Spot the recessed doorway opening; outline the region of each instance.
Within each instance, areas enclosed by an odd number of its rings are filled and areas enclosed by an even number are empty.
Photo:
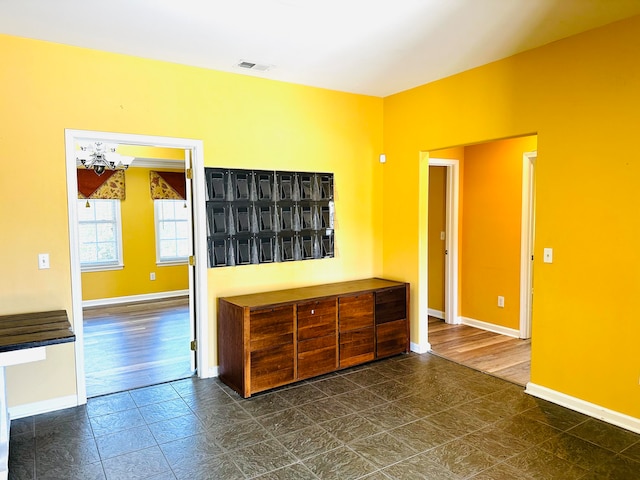
[[[427,330],[426,341],[432,352],[498,376],[501,371],[514,373],[515,378],[506,378],[521,384],[527,384],[530,367],[530,352],[533,264],[532,259],[535,217],[534,184],[534,167],[537,156],[537,136],[534,135],[422,153],[421,190],[430,190],[422,196],[426,204],[420,211],[429,218],[421,229],[421,238],[426,246],[420,256],[426,265],[420,278],[425,287],[420,289],[420,332]],[[447,162],[459,165],[459,191],[454,193],[448,179],[454,169]],[[431,290],[445,292],[445,296],[458,298],[453,305]],[[458,229],[454,234],[451,224],[452,213],[458,214]],[[451,195],[459,202],[455,212],[451,211]],[[514,340],[517,348],[509,353],[508,341]],[[457,267],[451,267],[452,252],[457,262]],[[433,256],[444,255],[444,261]],[[451,250],[456,242],[459,248]],[[442,166],[448,171],[443,175]]]
[[[204,168],[202,142],[197,140],[89,131],[67,130],[65,134],[66,146],[72,290],[72,315],[76,337],[76,365],[78,404],[86,403],[87,395],[92,396],[169,381],[170,371],[180,377],[196,370],[199,377],[211,376],[208,367],[208,344],[206,340],[197,345],[197,338],[208,339],[207,301],[194,302],[196,298],[206,299],[206,233],[201,229],[205,222]],[[174,150],[181,155],[181,165],[173,175],[181,176],[188,170],[192,179],[185,180],[179,219],[174,219],[173,242],[182,245],[180,258],[166,258],[167,245],[162,242],[162,252],[153,245],[157,235],[133,241],[127,248],[127,236],[136,239],[144,223],[146,229],[157,227],[158,219],[146,214],[139,215],[122,235],[121,250],[129,248],[129,254],[112,261],[111,268],[86,268],[86,258],[80,248],[86,244],[80,221],[84,216],[80,214],[79,193],[77,150],[83,142],[101,142],[120,145],[126,150],[155,149]],[[144,177],[145,193],[129,189],[130,201],[143,194],[153,213],[153,178],[148,159],[140,155],[133,156],[140,159],[136,173],[135,157],[129,172]],[[182,360],[178,371],[169,365],[173,362],[172,355],[166,347],[172,343],[168,339],[181,341],[179,357],[189,357],[188,365]],[[109,270],[124,272],[128,267],[135,279],[106,280]],[[106,386],[112,382],[99,380],[109,371],[114,378],[120,376],[120,386]],[[155,291],[139,287],[150,281],[157,281],[165,287]],[[97,333],[88,325],[101,315],[104,328]],[[156,162],[151,167],[161,173],[177,169]],[[152,265],[136,266],[137,259],[150,254]],[[101,228],[104,217],[95,210],[94,218],[98,225],[95,230]],[[100,274],[93,283],[82,277],[86,274]],[[125,353],[133,355],[128,365],[120,358]],[[85,361],[85,352],[103,357]],[[155,364],[164,376],[150,373]],[[184,250],[184,238],[188,238],[188,256]],[[127,290],[131,283],[137,284],[138,290]],[[87,312],[87,328],[85,333],[84,308]],[[175,228],[179,223],[180,234],[176,235]],[[107,248],[118,249],[117,242]],[[168,326],[178,327],[178,334]],[[192,353],[189,347],[198,345]],[[182,283],[174,281],[182,276]],[[123,190],[128,189],[123,179]],[[154,341],[151,346],[144,341]],[[85,203],[92,203],[88,196]]]

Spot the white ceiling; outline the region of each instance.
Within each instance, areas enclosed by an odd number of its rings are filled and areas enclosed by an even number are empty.
[[[149,58],[343,91],[379,96],[385,96],[509,56],[559,39],[640,13],[640,0],[108,0],[0,0],[0,33],[38,39]],[[267,72],[257,72],[236,67],[240,60],[271,66]]]

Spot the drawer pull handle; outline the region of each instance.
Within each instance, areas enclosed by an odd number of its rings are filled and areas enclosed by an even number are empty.
[[[314,313],[315,315],[315,311],[313,308],[311,311],[312,316]]]

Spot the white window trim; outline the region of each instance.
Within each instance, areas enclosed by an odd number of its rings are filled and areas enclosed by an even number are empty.
[[[121,263],[117,264],[97,264],[89,266],[81,267],[81,272],[89,272],[110,271],[120,270],[124,269],[124,265]]]
[[[121,203],[118,199],[115,203],[115,222],[117,226],[116,242],[117,242],[118,259],[116,262],[94,263],[87,265],[80,264],[81,272],[88,272],[111,271],[124,269],[124,257],[122,237]],[[80,200],[87,201],[84,199],[78,199]]]
[[[161,259],[160,254],[160,235],[159,231],[158,210],[158,200],[154,200],[154,220],[155,238],[156,260],[156,265],[161,266],[188,265],[188,257],[182,257],[166,259]]]

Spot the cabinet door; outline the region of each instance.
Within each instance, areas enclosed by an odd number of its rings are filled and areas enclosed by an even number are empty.
[[[407,352],[408,336],[407,303],[407,293],[406,286],[402,286],[375,292],[375,299],[376,346],[376,358],[380,358],[397,354]]]
[[[303,341],[328,335],[336,335],[336,300],[334,299],[307,302],[297,304],[297,337],[298,341]]]
[[[368,328],[353,330],[340,333],[340,357],[339,366],[342,368],[352,366],[375,359],[375,351],[374,328],[369,326]]]
[[[289,383],[295,380],[294,371],[294,345],[291,343],[263,349],[251,352],[250,358],[251,368],[251,393],[254,393]]]
[[[404,286],[376,292],[375,297],[375,314],[376,324],[379,324],[404,319],[406,319],[406,290]]]
[[[337,369],[337,336],[335,334],[298,342],[298,366],[297,364],[298,373],[297,377],[299,380],[331,372]]]
[[[250,350],[253,351],[282,344],[289,344],[293,345],[294,319],[294,305],[287,305],[281,307],[271,308],[267,308],[255,310],[250,313]]]
[[[376,330],[376,357],[379,358],[407,352],[407,322],[403,319],[377,325]]]
[[[360,295],[339,297],[339,328],[340,332],[364,328],[373,326],[374,322],[374,297],[373,293],[369,293]]]
[[[294,330],[295,323],[294,312],[294,304],[279,307],[258,309],[251,312],[249,324],[250,336],[250,374],[251,384],[250,391],[253,393],[285,384],[295,380]]]

